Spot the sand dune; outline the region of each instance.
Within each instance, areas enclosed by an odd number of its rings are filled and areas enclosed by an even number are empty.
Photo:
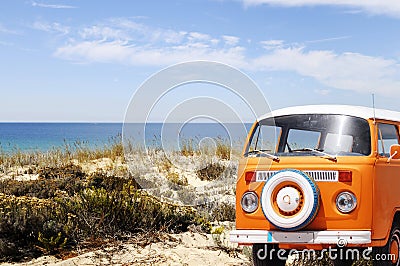
[[[141,247],[134,243],[129,243],[129,240],[124,243],[119,243],[115,245],[97,250],[84,253],[75,257],[64,260],[58,259],[52,256],[44,256],[25,263],[13,264],[6,263],[0,265],[56,265],[61,266],[84,265],[161,265],[167,266],[180,265],[192,266],[205,265],[251,265],[249,259],[240,252],[235,252],[232,247],[232,252],[224,251],[216,245],[211,234],[203,234],[190,232],[186,232],[181,234],[167,234],[164,241],[154,243]]]

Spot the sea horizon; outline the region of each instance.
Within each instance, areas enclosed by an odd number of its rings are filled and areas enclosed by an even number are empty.
[[[101,148],[118,140],[122,136],[124,123],[120,122],[0,122],[0,152],[6,153],[40,151],[44,152],[56,148],[71,147],[78,146],[92,149]],[[245,124],[246,130],[243,130],[243,124],[239,123],[230,123],[220,124],[212,122],[207,123],[203,122],[188,123],[183,126],[177,123],[168,123],[151,122],[147,123],[125,123],[125,135],[131,135],[132,141],[148,146],[161,145],[161,140],[170,143],[185,140],[193,140],[198,142],[202,139],[207,138],[217,138],[223,140],[228,140],[235,142],[242,140],[246,137],[245,131],[249,129],[251,125],[250,123]],[[230,127],[230,131],[226,129]]]

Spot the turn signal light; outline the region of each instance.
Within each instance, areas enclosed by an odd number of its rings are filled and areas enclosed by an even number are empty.
[[[352,182],[352,172],[350,171],[339,171],[339,176],[338,178],[339,182]]]
[[[249,171],[245,173],[245,181],[248,182],[254,182],[256,180],[256,176],[254,171]]]

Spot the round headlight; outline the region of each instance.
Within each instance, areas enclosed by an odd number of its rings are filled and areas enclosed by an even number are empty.
[[[336,199],[336,206],[339,211],[343,213],[348,213],[352,211],[356,208],[357,204],[357,202],[356,198],[354,194],[350,192],[343,192],[339,193]]]
[[[244,193],[243,197],[242,195],[241,204],[242,208],[245,212],[250,213],[254,212],[258,207],[258,197],[256,193],[252,192],[249,191],[249,192]]]

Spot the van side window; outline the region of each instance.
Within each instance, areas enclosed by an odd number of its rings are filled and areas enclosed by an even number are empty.
[[[399,144],[399,136],[397,126],[389,124],[378,123],[378,151],[379,155],[389,157],[390,150],[390,146],[394,144]]]

